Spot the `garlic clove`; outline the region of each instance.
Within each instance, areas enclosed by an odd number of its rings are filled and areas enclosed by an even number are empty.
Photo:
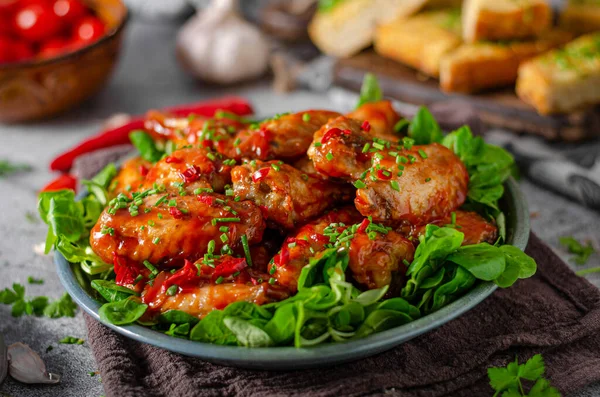
[[[1,333],[0,336],[0,384],[2,384],[7,375],[9,362],[8,361],[8,356],[7,349],[5,344],[3,335]]]
[[[9,374],[16,380],[24,383],[33,384],[38,383],[55,384],[60,382],[60,375],[47,372],[45,364],[38,354],[27,345],[20,343],[14,343],[8,347]]]

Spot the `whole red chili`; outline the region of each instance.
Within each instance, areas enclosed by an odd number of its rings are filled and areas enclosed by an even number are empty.
[[[144,129],[144,120],[145,116],[139,116],[134,118],[126,124],[112,129],[102,131],[98,134],[86,139],[68,151],[63,153],[54,159],[49,166],[51,170],[66,172],[71,168],[74,160],[81,155],[100,149],[130,143],[129,133],[138,129]],[[217,111],[222,110],[233,113],[240,116],[248,115],[253,113],[251,105],[244,99],[240,97],[225,97],[216,100],[202,101],[190,104],[164,109],[164,112],[181,117],[186,117],[192,114],[201,116],[212,117]]]
[[[76,178],[69,174],[63,174],[57,178],[52,181],[42,188],[41,192],[45,192],[66,189],[76,190],[77,180]]]
[[[255,171],[252,175],[252,180],[255,184],[256,183],[260,181],[266,177],[268,175],[271,168],[270,167],[266,167]]]

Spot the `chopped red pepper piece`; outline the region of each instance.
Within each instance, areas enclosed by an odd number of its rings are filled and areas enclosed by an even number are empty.
[[[148,168],[143,165],[140,165],[139,168],[139,172],[142,177],[144,177],[148,174],[149,170]]]
[[[342,135],[350,135],[351,131],[347,129],[343,130],[334,127],[327,131],[323,136],[321,140],[322,145],[323,144],[335,137]]]
[[[266,167],[258,170],[252,174],[252,181],[256,183],[257,182],[261,181],[263,179],[268,175],[271,168],[270,167]]]
[[[197,196],[197,200],[205,204],[208,204],[209,206],[213,206],[215,202],[215,197],[209,195],[203,194],[201,194]]]
[[[390,171],[382,170],[384,169],[379,169],[377,172],[377,176],[378,178],[383,180],[387,180],[391,179],[392,175]]]
[[[183,212],[179,209],[176,207],[169,207],[169,213],[176,219],[181,219],[183,216]]]
[[[116,275],[116,284],[121,285],[126,285],[133,284],[138,275],[140,274],[141,270],[140,266],[137,263],[130,261],[126,258],[120,256],[114,251],[113,256],[114,271]]]
[[[227,277],[232,275],[237,272],[242,270],[247,267],[247,263],[245,258],[224,257],[216,266],[213,273],[213,279],[220,277]]]
[[[186,259],[183,267],[167,278],[163,285],[162,289],[167,289],[173,285],[183,286],[195,282],[198,278],[198,268],[190,261]]]
[[[369,132],[371,130],[371,126],[369,122],[366,120],[362,123],[361,127],[364,131]]]
[[[70,189],[76,191],[77,179],[69,174],[63,174],[57,178],[52,181],[42,188],[41,192],[45,192],[54,191],[65,189]]]
[[[71,168],[74,160],[81,155],[97,150],[123,144],[130,144],[129,134],[131,131],[144,128],[144,116],[137,116],[129,122],[119,127],[103,131],[83,141],[68,151],[60,155],[53,160],[50,165],[51,170],[66,172]],[[212,117],[217,111],[222,110],[241,116],[254,113],[251,106],[245,99],[238,97],[226,97],[219,99],[199,102],[165,109],[165,112],[181,117],[185,117],[192,114],[203,116]]]
[[[370,223],[369,219],[365,218],[361,223],[357,229],[357,233],[361,233],[365,231],[369,225]]]
[[[192,166],[184,171],[181,175],[185,182],[188,183],[194,182],[200,178],[201,174],[197,168],[198,167]]]
[[[182,159],[171,155],[165,158],[165,162],[169,164],[174,163],[181,163],[182,161]]]

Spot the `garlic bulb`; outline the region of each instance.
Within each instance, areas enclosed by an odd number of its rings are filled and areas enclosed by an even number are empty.
[[[21,382],[30,384],[41,383],[51,384],[60,382],[60,376],[52,373],[47,372],[45,364],[37,353],[28,346],[22,343],[14,343],[8,347],[9,373],[14,379]]]
[[[269,45],[259,30],[240,16],[237,7],[237,0],[213,0],[207,9],[194,16],[182,27],[177,38],[177,52],[180,61],[187,70],[196,77],[204,81],[222,84],[228,84],[259,77],[267,70],[268,62]]]
[[[3,336],[4,335],[0,334],[0,383],[1,385],[7,375],[8,367],[8,358],[6,345],[5,345]]]

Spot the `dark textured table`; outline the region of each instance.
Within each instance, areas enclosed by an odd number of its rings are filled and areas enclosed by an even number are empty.
[[[310,107],[336,108],[336,104],[329,96],[302,91],[287,95],[273,95],[266,82],[226,89],[205,87],[182,74],[175,60],[173,47],[176,31],[175,26],[133,21],[129,28],[122,59],[111,82],[99,96],[67,115],[42,123],[8,126],[0,126],[0,158],[31,164],[34,168],[33,172],[0,179],[0,290],[15,282],[25,284],[29,296],[46,295],[55,299],[63,293],[51,258],[34,253],[34,246],[42,244],[45,237],[45,227],[40,221],[34,222],[28,220],[27,213],[36,211],[36,193],[40,187],[53,177],[47,170],[48,161],[56,154],[97,130],[103,119],[117,112],[141,113],[150,108],[177,104],[232,93],[247,96],[256,106],[258,113],[269,114]],[[86,333],[81,312],[74,318],[50,319],[27,316],[15,319],[11,316],[9,306],[0,305],[0,331],[9,343],[20,341],[28,344],[42,355],[49,370],[63,376],[62,384],[54,386],[32,386],[22,385],[10,379],[0,386],[0,396],[24,397],[35,396],[102,396],[103,392],[99,376],[91,377],[88,373],[95,370],[95,364],[88,345],[62,345],[57,342],[67,335],[85,338]],[[558,236],[572,235],[580,239],[591,239],[596,247],[600,247],[600,214],[539,188],[525,180],[520,183],[530,205],[533,229],[563,257],[568,258],[568,254],[558,246]],[[600,396],[600,385],[592,385],[577,396]],[[28,275],[45,279],[44,285],[26,285]],[[587,266],[600,266],[600,255],[595,254]],[[600,273],[587,276],[595,285],[600,285]],[[55,347],[50,352],[44,352],[49,345]]]

